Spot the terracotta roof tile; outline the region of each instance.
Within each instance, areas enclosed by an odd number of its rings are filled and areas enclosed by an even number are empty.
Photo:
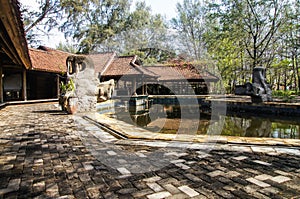
[[[29,51],[30,58],[32,63],[32,70],[43,71],[58,73],[68,72],[67,71],[66,60],[68,56],[73,55],[73,54],[66,52],[45,47],[41,47],[38,49],[34,49],[30,48]]]
[[[90,58],[91,58],[94,64],[95,70],[95,72],[102,73],[112,62],[116,55],[114,52],[108,52],[110,53],[106,53],[92,54],[87,56]]]
[[[204,81],[202,80],[209,81],[218,81],[218,78],[212,74],[207,71],[203,70],[196,69],[192,64],[167,64],[165,65],[149,66],[145,66],[148,70],[153,72],[160,76],[158,79],[160,81],[173,81],[180,80],[199,81]]]
[[[136,64],[136,56],[122,56],[118,57],[115,57],[113,61],[111,63],[103,73],[104,76],[110,76],[121,77],[125,75],[129,75],[132,76],[139,75],[137,76],[143,75],[151,77],[156,77],[157,75],[146,69]]]

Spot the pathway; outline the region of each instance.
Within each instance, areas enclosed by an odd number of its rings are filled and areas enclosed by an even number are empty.
[[[118,140],[95,125],[79,116],[66,115],[60,111],[54,103],[38,104],[9,106],[0,110],[0,197],[7,198],[153,198],[274,198],[300,198],[300,153],[299,148],[246,146],[242,145],[191,143],[168,141],[142,140]]]

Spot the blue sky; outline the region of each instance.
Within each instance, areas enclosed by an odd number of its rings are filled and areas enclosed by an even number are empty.
[[[166,17],[167,21],[174,17],[176,16],[176,5],[179,1],[181,4],[184,0],[143,0],[145,1],[147,5],[151,6],[152,12],[154,14],[161,14]],[[46,46],[54,48],[58,45],[60,41],[65,42],[66,40],[63,35],[63,33],[61,33],[56,30],[52,30],[50,33],[50,38],[46,38],[46,37],[42,40],[45,42],[41,45],[46,45]],[[37,5],[36,0],[20,0],[20,3],[29,6],[33,8],[36,8],[38,4]],[[133,5],[138,1],[142,1],[140,0],[133,0]]]

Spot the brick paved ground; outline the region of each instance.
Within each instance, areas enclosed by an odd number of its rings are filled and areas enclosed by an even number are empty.
[[[36,104],[32,105],[9,106],[0,111],[0,198],[96,198],[210,198],[300,198],[300,153],[299,148],[275,148],[269,149],[257,147],[252,150],[243,146],[222,147],[218,146],[210,150],[204,145],[194,145],[190,148],[182,147],[180,143],[170,142],[123,140],[118,140],[81,117],[77,116],[66,115],[59,111],[55,104]]]

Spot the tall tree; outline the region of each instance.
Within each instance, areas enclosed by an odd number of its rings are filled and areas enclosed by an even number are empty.
[[[280,62],[288,63],[288,67],[292,72],[291,76],[293,79],[291,87],[295,89],[300,90],[300,73],[299,69],[300,61],[300,0],[296,0],[294,1],[290,1],[286,8],[284,15],[286,19],[285,23],[283,25],[280,29],[281,35],[280,34],[281,43],[280,49],[278,52],[279,57],[281,58]],[[276,61],[278,64],[278,58]],[[276,66],[276,62],[274,63]]]
[[[285,1],[271,0],[222,0],[222,3],[216,7],[220,13],[217,16],[221,22],[222,30],[223,31],[229,30],[233,37],[238,39],[242,39],[243,44],[246,51],[248,55],[251,60],[251,69],[259,65],[263,65],[267,66],[269,62],[269,59],[273,57],[268,56],[267,52],[269,53],[272,46],[277,40],[277,35],[279,27],[282,25],[283,19],[282,14],[284,10]]]
[[[37,2],[38,8],[36,9],[32,8],[28,6],[21,4],[21,11],[24,19],[24,23],[26,35],[27,39],[30,44],[36,44],[40,42],[40,37],[46,35],[48,35],[49,31],[54,28],[59,26],[60,22],[63,18],[64,9],[61,5],[61,2],[56,0],[40,0]]]
[[[174,56],[171,46],[171,42],[169,38],[167,28],[167,23],[163,17],[159,14],[152,15],[151,11],[151,7],[147,6],[145,2],[141,1],[136,3],[135,10],[131,12],[126,20],[125,26],[125,30],[118,34],[104,41],[99,47],[98,51],[115,51],[119,53],[124,55],[129,54],[137,54],[141,58],[143,62],[148,63],[158,62],[165,61],[169,58]]]
[[[204,41],[203,37],[205,30],[205,9],[203,1],[199,0],[184,0],[183,3],[177,3],[177,13],[178,13],[177,17],[172,19],[171,23],[172,23],[174,29],[178,31],[179,41],[180,45],[179,46],[180,51],[185,53],[194,59],[199,60],[205,53]]]
[[[125,23],[130,7],[130,1],[126,0],[49,0],[41,0],[39,3],[41,11],[31,11],[27,8],[23,8],[23,14],[27,31],[33,31],[32,34],[28,34],[30,39],[36,39],[36,37],[30,37],[33,33],[34,28],[37,28],[42,31],[46,35],[51,29],[56,28],[64,32],[66,37],[71,37],[79,42],[80,50],[82,52],[87,53],[93,50],[98,44],[117,33],[121,32],[124,28]]]

